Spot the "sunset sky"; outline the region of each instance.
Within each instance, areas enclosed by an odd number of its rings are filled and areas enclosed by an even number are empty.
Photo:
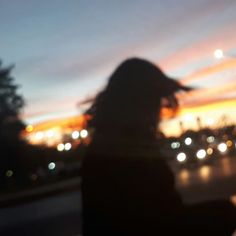
[[[19,0],[0,0],[0,56],[4,65],[15,64],[13,74],[17,83],[21,85],[20,93],[24,95],[27,105],[24,110],[23,117],[27,123],[34,123],[51,119],[74,115],[82,112],[84,107],[75,105],[79,102],[92,96],[102,89],[111,73],[121,61],[129,57],[137,56],[150,60],[159,66],[171,77],[180,79],[182,83],[197,87],[197,89],[189,95],[180,95],[180,103],[183,107],[180,119],[187,119],[189,111],[195,116],[201,115],[205,120],[216,119],[227,113],[229,120],[234,120],[236,116],[234,109],[236,101],[236,0],[167,0],[163,1],[149,0],[123,0],[119,1],[107,0],[94,1],[90,0]],[[224,50],[224,58],[217,60],[213,55],[213,51],[218,48]],[[172,121],[168,121],[169,128]]]

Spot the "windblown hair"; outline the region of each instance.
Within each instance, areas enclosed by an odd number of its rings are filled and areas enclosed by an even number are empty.
[[[161,98],[166,97],[166,100],[170,102],[167,104],[177,108],[178,103],[173,94],[172,90],[176,90],[176,88],[171,88],[167,82],[170,81],[159,68],[148,61],[136,58],[125,60],[114,72],[109,79],[107,87],[99,94],[97,96],[93,104],[87,112],[92,118],[89,125],[95,128],[95,132],[107,132],[117,130],[125,130],[134,131],[146,129],[148,132],[156,130],[156,125],[159,118],[161,105]],[[170,84],[176,86],[175,81]]]

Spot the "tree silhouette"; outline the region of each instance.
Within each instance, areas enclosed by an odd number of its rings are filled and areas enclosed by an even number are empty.
[[[11,77],[11,72],[13,68],[13,66],[5,67],[2,66],[2,62],[0,60],[0,139],[4,139],[6,143],[6,141],[15,141],[19,138],[18,137],[20,131],[24,126],[19,117],[20,112],[22,109],[24,105],[24,101],[22,96],[17,93],[17,89],[20,87],[14,83],[14,79],[15,78]]]
[[[20,131],[25,127],[19,116],[21,111],[24,106],[24,100],[22,96],[18,94],[18,90],[19,86],[14,83],[14,79],[11,75],[11,72],[14,66],[3,67],[0,60],[0,185],[9,183],[9,181],[11,182],[14,180],[21,181],[24,176],[22,165],[22,158],[20,154],[21,146],[22,146],[20,141],[19,136]]]

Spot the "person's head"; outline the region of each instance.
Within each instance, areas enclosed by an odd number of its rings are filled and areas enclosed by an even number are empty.
[[[95,131],[102,132],[122,131],[133,132],[138,132],[141,134],[146,133],[155,132],[157,123],[160,117],[161,102],[164,97],[176,108],[177,106],[177,101],[174,96],[174,93],[179,90],[188,90],[188,88],[181,85],[176,81],[169,78],[156,66],[148,61],[137,58],[132,58],[121,63],[111,76],[105,89],[97,97],[94,103],[88,111],[88,112],[92,117],[91,124],[95,129]]]

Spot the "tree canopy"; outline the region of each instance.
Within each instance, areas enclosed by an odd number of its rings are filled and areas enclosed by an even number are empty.
[[[18,92],[19,85],[18,85],[14,83],[14,79],[11,75],[12,70],[14,66],[3,67],[1,60],[0,62],[0,137],[6,139],[4,138],[9,137],[13,135],[18,135],[19,131],[24,127],[19,117],[21,111],[24,106],[24,100],[23,98]]]

